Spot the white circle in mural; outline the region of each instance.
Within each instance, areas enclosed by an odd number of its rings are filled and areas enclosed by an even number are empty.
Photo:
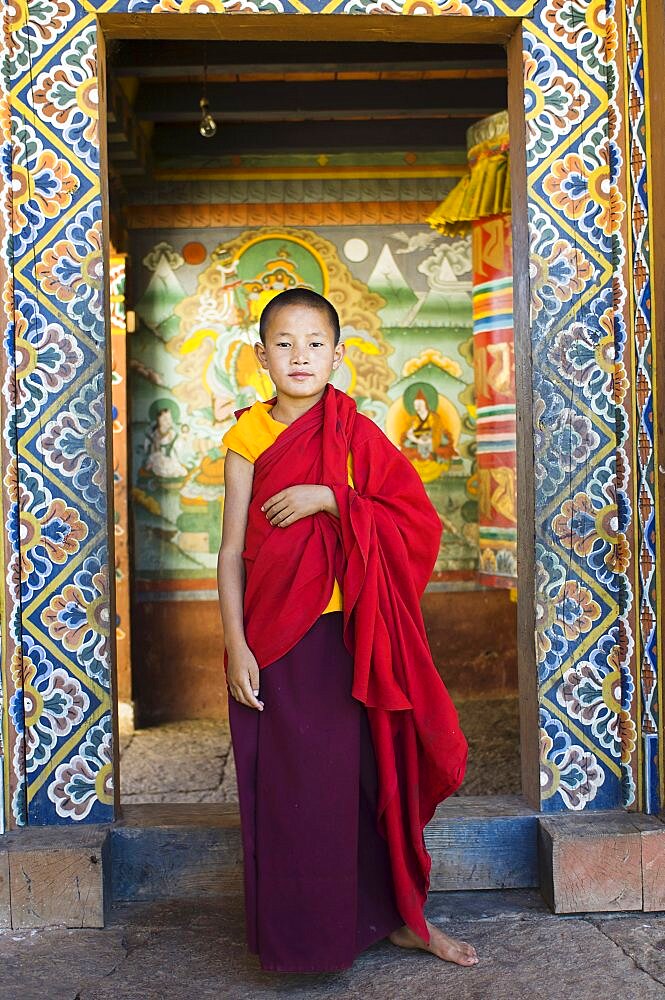
[[[361,238],[355,237],[347,240],[344,245],[343,251],[348,260],[352,262],[362,262],[368,257],[369,251],[369,247],[366,241]]]

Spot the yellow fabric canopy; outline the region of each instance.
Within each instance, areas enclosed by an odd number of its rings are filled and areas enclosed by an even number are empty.
[[[444,235],[453,236],[464,235],[469,229],[472,221],[489,216],[511,212],[511,200],[509,170],[509,136],[506,134],[478,143],[469,150],[469,171],[449,193],[445,199],[427,219],[429,224]]]

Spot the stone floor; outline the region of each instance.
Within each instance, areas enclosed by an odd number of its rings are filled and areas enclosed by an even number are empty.
[[[536,892],[514,892],[433,894],[428,904],[428,917],[450,933],[473,941],[481,958],[477,967],[465,969],[441,962],[425,953],[402,951],[384,940],[360,955],[350,970],[333,974],[303,975],[264,973],[245,947],[241,899],[237,895],[215,903],[202,900],[118,905],[103,930],[0,931],[0,1000],[199,1000],[291,998],[298,1000],[440,1000],[451,996],[458,1000],[593,1000],[615,996],[625,1000],[662,1000],[665,995],[665,914],[605,915],[555,917],[548,912]]]
[[[136,731],[121,738],[120,784],[122,801],[127,803],[150,802],[224,802],[237,800],[237,792],[228,724],[222,721],[197,720],[169,723]],[[519,727],[518,703],[516,698],[457,702],[460,721],[469,742],[469,763],[461,795],[512,794],[520,792]]]

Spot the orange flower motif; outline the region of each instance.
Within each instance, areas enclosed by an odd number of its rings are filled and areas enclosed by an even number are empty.
[[[626,536],[623,532],[619,532],[615,543],[611,549],[605,554],[605,562],[612,573],[622,574],[626,572],[630,562],[631,553]]]
[[[568,154],[553,163],[550,174],[543,181],[543,189],[553,205],[569,219],[581,222],[583,231],[590,233],[599,229],[604,236],[609,238],[618,229],[625,210],[625,204],[617,187],[610,181],[610,154],[609,143],[600,130],[590,135],[578,152]],[[609,239],[602,247],[609,249]]]
[[[72,196],[78,187],[78,181],[66,160],[61,160],[52,149],[40,149],[35,162],[30,156],[29,149],[17,143],[13,148],[11,200],[7,200],[11,215],[13,235],[19,235],[28,226],[39,226],[47,219],[56,218],[71,202]]]
[[[552,203],[557,209],[562,210],[567,217],[576,220],[582,216],[588,200],[587,175],[584,164],[577,154],[567,154],[563,160],[555,161],[549,176],[545,178],[543,186],[546,194],[550,196]],[[573,188],[570,179],[576,176],[579,182],[577,188]]]
[[[557,614],[557,619],[562,628],[567,639],[573,640],[590,631],[594,622],[600,618],[601,610],[599,605],[593,598],[591,591],[574,580],[569,580],[564,585],[560,593],[558,602],[560,614]]]
[[[70,555],[74,554],[80,549],[80,543],[88,534],[87,525],[81,519],[76,509],[67,506],[60,498],[51,501],[45,512],[37,516],[29,509],[22,509],[20,513],[21,547],[21,580],[27,582],[35,571],[37,558],[41,569],[44,556],[52,563],[59,565],[64,564]]]
[[[8,497],[11,503],[15,503],[18,498],[18,463],[16,457],[12,457],[8,465],[3,481],[8,493]]]
[[[6,0],[4,21],[5,41],[7,52],[10,58],[9,69],[11,76],[15,79],[34,66],[42,54],[64,31],[67,24],[75,17],[76,9],[71,0]],[[30,32],[22,30],[29,24]]]
[[[472,12],[468,4],[464,3],[459,0],[439,0],[438,4],[436,0],[406,0],[402,8],[402,13],[406,15],[425,15],[434,16],[442,14],[469,16]]]
[[[550,0],[541,16],[546,30],[566,48],[575,52],[580,59],[584,68],[598,79],[603,79],[606,66],[615,58],[617,47],[617,28],[613,18],[607,18],[606,0]]]
[[[621,709],[618,725],[621,749],[621,759],[624,764],[629,763],[635,751],[637,738],[637,734],[635,724],[627,711]]]
[[[615,403],[620,406],[627,394],[629,386],[629,381],[625,365],[620,361],[616,362],[613,378],[613,395]]]

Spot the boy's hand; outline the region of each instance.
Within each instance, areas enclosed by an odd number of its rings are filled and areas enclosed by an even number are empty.
[[[240,703],[252,708],[262,711],[265,704],[258,699],[259,687],[259,669],[256,659],[247,645],[238,650],[228,650],[227,681],[231,696]]]
[[[338,516],[339,512],[333,491],[327,486],[312,484],[302,484],[287,488],[268,499],[261,507],[270,523],[274,526],[285,527],[306,516],[325,511]]]

